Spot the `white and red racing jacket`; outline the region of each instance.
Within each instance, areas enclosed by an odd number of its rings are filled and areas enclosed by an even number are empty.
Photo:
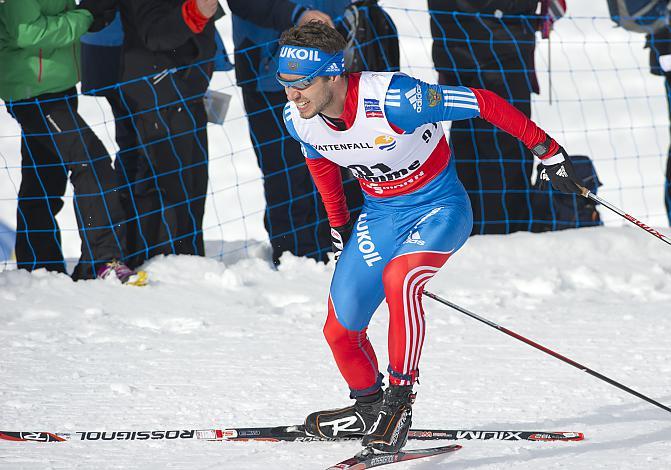
[[[409,194],[425,186],[445,170],[449,163],[450,151],[440,122],[480,117],[518,138],[529,148],[546,141],[546,133],[521,112],[497,95],[486,90],[428,84],[400,73],[364,72],[348,74],[348,87],[343,113],[338,120],[330,120],[320,115],[307,119],[301,118],[294,103],[288,102],[284,111],[285,123],[290,134],[300,142],[311,173],[325,205],[331,226],[343,226],[349,219],[341,178],[339,166],[348,167],[359,181],[364,192],[370,197],[391,197]],[[557,151],[559,146],[553,139],[547,152],[539,158],[551,158]]]

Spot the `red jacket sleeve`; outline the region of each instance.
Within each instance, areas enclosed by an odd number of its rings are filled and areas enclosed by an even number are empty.
[[[195,0],[186,0],[182,7],[182,15],[185,22],[194,34],[198,34],[202,32],[209,20],[209,18],[205,17],[200,11]]]
[[[546,133],[520,111],[498,95],[488,90],[471,88],[477,99],[480,110],[480,117],[522,141],[526,147],[530,149],[536,145],[545,141],[547,137]],[[559,146],[553,138],[547,153],[539,157],[541,160],[552,156],[557,153]]]
[[[307,158],[306,163],[316,186],[321,196],[328,216],[329,222],[332,227],[339,227],[346,224],[349,219],[349,214],[343,187],[340,167],[335,163],[325,158]]]

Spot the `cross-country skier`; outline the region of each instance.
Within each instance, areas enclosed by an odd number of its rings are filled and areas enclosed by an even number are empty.
[[[417,381],[425,327],[422,299],[423,287],[457,249],[463,245],[473,228],[470,201],[457,175],[440,122],[481,117],[521,140],[544,164],[545,176],[558,191],[579,193],[580,182],[564,149],[528,118],[497,95],[487,90],[429,84],[401,73],[345,73],[343,63],[344,39],[336,30],[322,23],[312,22],[283,32],[277,78],[284,87],[289,101],[283,111],[288,132],[301,143],[310,170],[327,210],[334,246],[338,259],[331,285],[324,334],[355,402],[351,407],[310,413],[305,422],[306,432],[327,438],[363,434],[363,444],[381,452],[397,452],[405,443],[410,425],[414,399],[413,384]],[[383,392],[376,356],[366,333],[370,318],[384,298],[387,302],[390,316],[388,333],[389,387]],[[357,222],[349,219],[338,166],[350,168],[359,181],[367,199]]]

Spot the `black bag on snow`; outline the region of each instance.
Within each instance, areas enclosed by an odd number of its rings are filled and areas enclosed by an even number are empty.
[[[347,44],[345,51],[345,68],[348,72],[373,71],[398,71],[400,67],[400,60],[398,32],[390,16],[378,5],[377,0],[360,0],[347,7],[342,17],[342,21],[337,23],[337,29],[346,38]]]
[[[669,75],[671,72],[664,71],[660,63],[660,59],[662,56],[671,55],[671,30],[668,26],[646,36],[646,40],[645,47],[650,49],[649,59],[650,71],[651,74],[660,76]]]
[[[593,200],[574,194],[564,194],[552,189],[550,183],[544,183],[538,178],[532,189],[532,232],[541,232],[583,227],[603,225]],[[593,162],[588,156],[576,155],[570,157],[578,177],[582,178],[586,188],[594,194],[598,193],[597,188],[602,185],[598,178]],[[542,163],[538,163],[537,171],[540,172]]]
[[[668,0],[608,0],[608,6],[611,19],[618,25],[629,31],[644,33],[652,33],[668,25],[669,12],[668,11]]]

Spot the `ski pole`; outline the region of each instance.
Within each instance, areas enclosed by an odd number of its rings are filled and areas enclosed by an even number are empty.
[[[629,393],[654,405],[668,412],[671,412],[671,408],[632,389],[591,369],[580,364],[535,342],[520,335],[502,326],[475,314],[466,309],[436,295],[424,290],[423,294],[430,298],[450,307],[468,316],[502,332],[550,355],[591,375],[605,382]]]
[[[656,237],[668,244],[671,245],[671,238],[661,233],[645,224],[634,217],[594,194],[586,188],[581,187],[582,193],[583,196],[599,203],[610,210],[639,227]]]

